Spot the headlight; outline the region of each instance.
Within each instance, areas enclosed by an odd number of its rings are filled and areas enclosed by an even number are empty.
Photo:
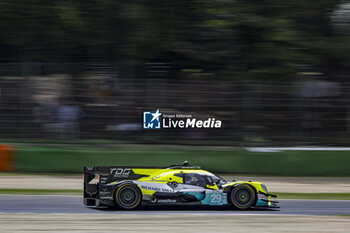
[[[262,184],[261,185],[262,188],[267,194],[268,192],[266,185]]]

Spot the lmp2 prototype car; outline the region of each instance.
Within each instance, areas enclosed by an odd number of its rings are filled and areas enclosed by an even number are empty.
[[[276,195],[270,194],[264,184],[258,182],[248,181],[239,181],[227,182],[223,179],[207,171],[200,169],[200,167],[192,166],[186,162],[182,165],[174,165],[167,167],[147,167],[125,166],[84,166],[84,205],[94,207],[106,206],[129,210],[134,209],[141,205],[173,205],[178,204],[185,205],[190,204],[195,205],[222,206],[230,205],[239,209],[248,209],[251,207],[277,207],[277,201],[271,200],[271,197],[276,197]]]

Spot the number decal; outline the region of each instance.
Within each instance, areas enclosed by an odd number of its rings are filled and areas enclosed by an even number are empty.
[[[211,194],[211,202],[214,203],[221,202],[221,195],[219,194]]]
[[[223,205],[227,204],[227,194],[225,193],[208,193],[206,198],[205,199],[202,203],[204,204],[213,205]]]

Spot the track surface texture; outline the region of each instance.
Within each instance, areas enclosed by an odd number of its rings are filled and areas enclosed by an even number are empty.
[[[348,233],[350,228],[350,219],[346,217],[313,215],[221,215],[211,214],[205,215],[201,214],[183,215],[166,214],[156,215],[129,214],[125,215],[87,214],[26,214],[10,213],[0,214],[0,232],[13,233],[43,232],[58,233],[65,233],[128,232],[138,233],[142,232],[159,233],[163,232],[172,233],[191,233],[198,232],[202,233],[225,232],[245,233],[248,232],[271,233],[294,233],[298,232],[337,233],[343,232]]]
[[[0,213],[70,213],[93,214],[116,214],[120,215],[127,214],[156,215],[169,214],[180,214],[184,215],[189,214],[217,214],[222,215],[229,214],[257,214],[261,215],[265,214],[290,215],[290,214],[297,215],[350,215],[350,200],[279,200],[280,209],[253,209],[244,211],[240,210],[234,210],[231,208],[196,207],[180,206],[144,207],[140,209],[131,211],[125,211],[105,209],[86,208],[82,203],[82,197],[76,196],[44,195],[0,195]]]

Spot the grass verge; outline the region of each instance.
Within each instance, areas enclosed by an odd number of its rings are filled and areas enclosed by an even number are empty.
[[[350,193],[276,193],[276,194],[278,197],[278,199],[311,199],[330,200],[350,200]]]
[[[65,173],[81,173],[85,165],[153,165],[166,166],[172,164],[180,164],[186,160],[194,165],[198,165],[210,171],[223,174],[248,174],[282,176],[350,176],[350,169],[347,168],[350,163],[350,151],[291,151],[266,153],[262,152],[250,152],[242,149],[210,147],[170,146],[159,146],[155,145],[147,146],[140,146],[127,145],[114,149],[103,148],[55,147],[20,146],[18,148],[16,172]]]

